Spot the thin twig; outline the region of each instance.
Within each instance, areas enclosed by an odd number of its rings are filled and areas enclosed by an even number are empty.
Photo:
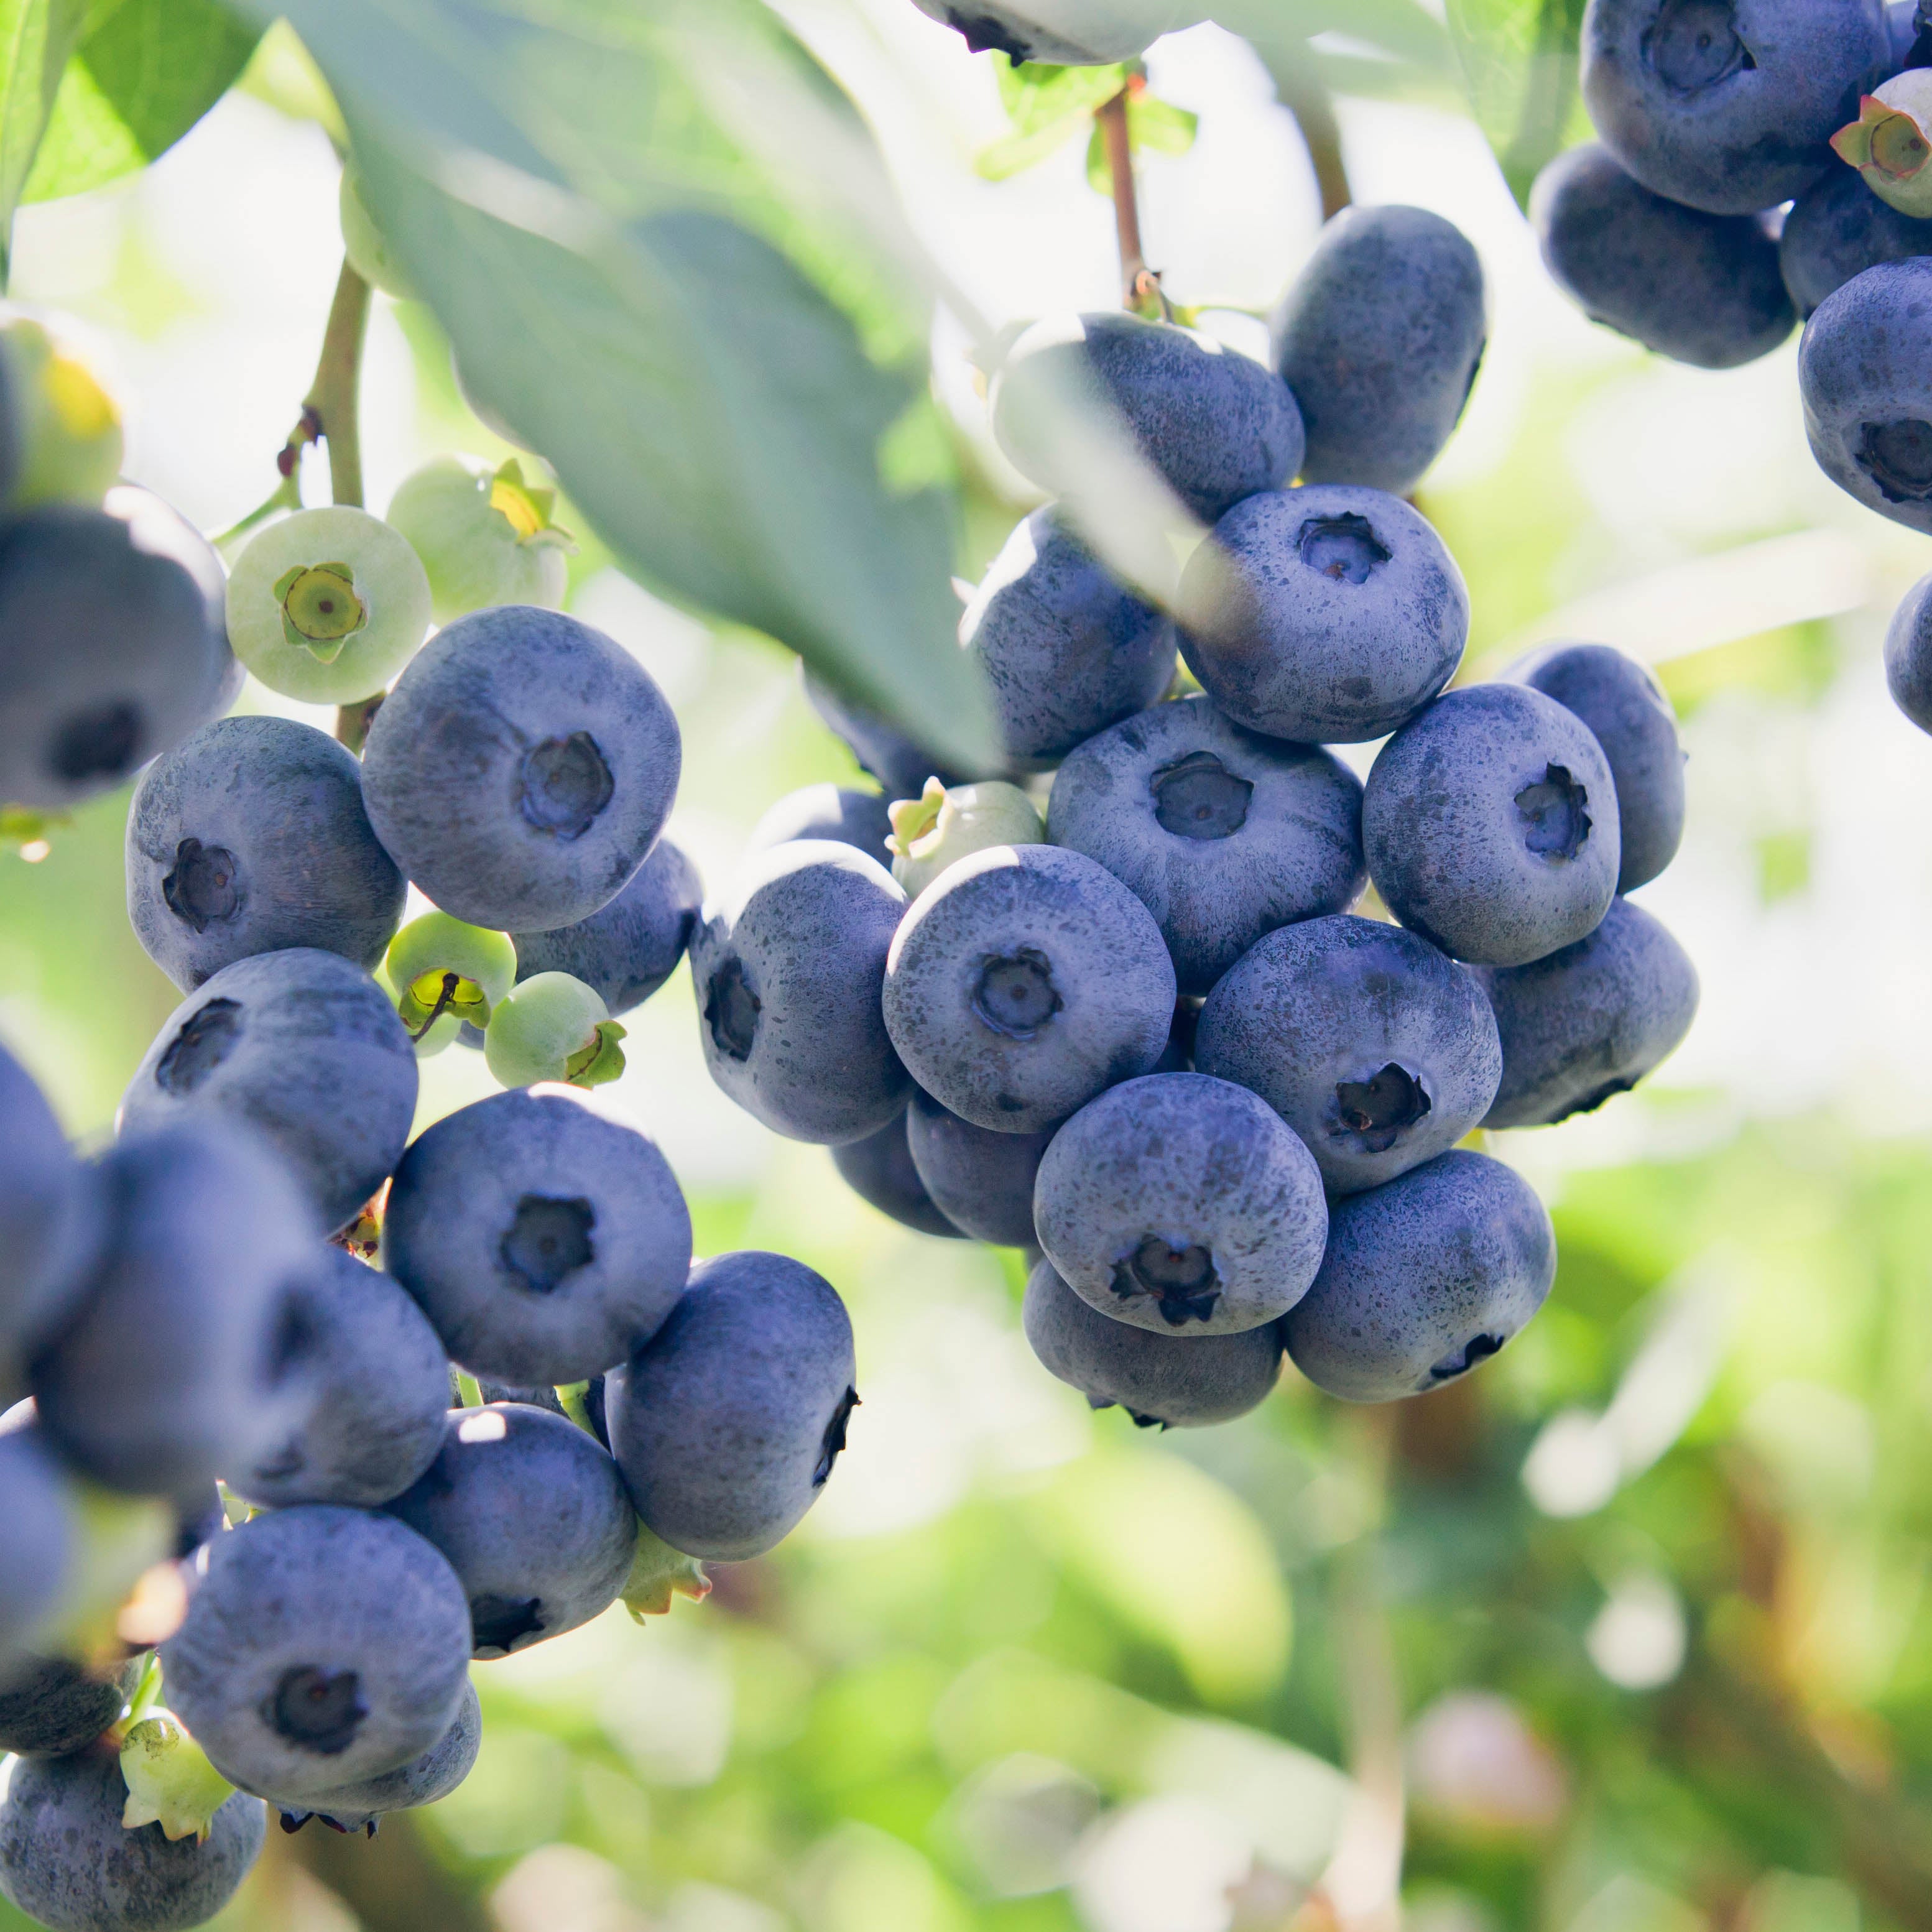
[[[1324,222],[1352,204],[1352,191],[1341,147],[1340,132],[1331,97],[1309,60],[1275,62],[1274,69],[1279,98],[1296,122],[1315,174]]]
[[[326,442],[330,465],[332,497],[335,504],[361,507],[364,500],[359,440],[358,408],[359,377],[370,302],[370,288],[345,260],[334,293],[315,376],[304,404],[304,422],[313,422],[314,434]]]
[[[1108,160],[1116,222],[1124,307],[1138,313],[1146,304],[1151,288],[1157,294],[1157,282],[1144,260],[1128,119],[1129,90],[1124,88],[1095,111]]]

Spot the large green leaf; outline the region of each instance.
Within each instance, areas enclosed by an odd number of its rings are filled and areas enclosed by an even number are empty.
[[[1541,167],[1579,132],[1581,110],[1577,84],[1579,35],[1586,0],[1448,0],[1449,23],[1474,112],[1520,203],[1526,206],[1531,187]]]
[[[47,128],[22,198],[28,202],[49,200],[95,188],[144,166],[172,145],[211,108],[241,72],[258,36],[216,0],[94,0],[84,32],[62,78]]]
[[[64,68],[85,25],[86,0],[0,0],[0,276],[10,254],[12,219],[45,130]]]
[[[248,0],[260,16],[285,12],[338,92],[377,219],[448,330],[471,393],[541,452],[614,551],[670,596],[764,631],[799,652],[823,676],[966,762],[983,761],[990,745],[986,700],[954,640],[954,506],[950,491],[908,470],[931,404],[926,364],[930,298],[874,152],[850,104],[758,0]]]

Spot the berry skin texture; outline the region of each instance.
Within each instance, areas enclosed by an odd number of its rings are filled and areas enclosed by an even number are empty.
[[[915,1090],[906,1120],[907,1137],[913,1168],[940,1216],[973,1239],[998,1246],[1032,1247],[1036,1244],[1033,1211],[1034,1184],[1041,1160],[1058,1126],[1024,1134],[994,1131],[964,1120],[922,1092]]]
[[[1867,508],[1923,533],[1932,534],[1932,259],[1916,257],[1880,264],[1856,276],[1822,302],[1805,327],[1798,350],[1798,378],[1808,439],[1824,474]]]
[[[314,1817],[344,1834],[362,1830],[374,1836],[377,1820],[391,1813],[434,1803],[458,1787],[473,1766],[482,1739],[480,1706],[473,1684],[466,1680],[459,1713],[436,1744],[400,1768],[319,1794],[281,1808],[284,1831],[293,1832]]]
[[[210,1488],[218,1475],[251,1459],[282,1420],[282,1406],[302,1369],[302,1336],[289,1325],[289,1284],[308,1262],[320,1230],[293,1179],[268,1149],[226,1122],[200,1118],[133,1132],[99,1161],[106,1217],[104,1251],[68,1325],[34,1363],[32,1380],[40,1426],[69,1466],[126,1493],[177,1497]]]
[[[1514,1170],[1483,1155],[1454,1150],[1383,1186],[1333,1203],[1328,1247],[1312,1288],[1282,1323],[1288,1353],[1305,1376],[1330,1394],[1354,1402],[1384,1402],[1425,1393],[1454,1379],[1498,1351],[1526,1324],[1545,1300],[1555,1274],[1556,1246],[1549,1216],[1534,1193]]]
[[[119,1118],[123,1132],[167,1124],[188,1116],[218,1115],[260,1137],[286,1161],[320,1211],[326,1232],[346,1226],[395,1168],[413,1123],[418,1075],[412,1046],[386,995],[368,975],[334,953],[299,947],[242,959],[214,975],[169,1016],[122,1096]]]
[[[1196,8],[1171,0],[914,0],[922,13],[955,28],[974,52],[996,49],[1017,63],[1031,60],[1060,65],[1109,64],[1138,56],[1155,38],[1202,17]]]
[[[630,1570],[637,1538],[636,1519],[618,1468],[608,1453],[574,1423],[526,1404],[506,1402],[450,1411],[440,1454],[415,1485],[389,1504],[388,1511],[425,1538],[448,1559],[468,1595],[476,1658],[499,1658],[587,1623],[615,1600]]]
[[[116,1721],[136,1688],[147,1659],[143,1652],[103,1678],[89,1675],[69,1659],[19,1654],[0,1666],[0,1753],[16,1753],[24,1757],[62,1757],[83,1748]]]
[[[412,472],[398,488],[388,506],[386,521],[408,542],[422,562],[431,592],[433,618],[440,626],[487,607],[514,604],[559,609],[567,591],[566,538],[548,524],[549,500],[555,493],[525,484],[517,458],[496,470],[475,459],[452,455],[437,458]]]
[[[1050,507],[1037,510],[1017,526],[988,571],[962,618],[959,641],[987,679],[1002,747],[1018,770],[1048,770],[1082,741],[1160,699],[1173,680],[1177,646],[1172,620],[1118,584]]]
[[[1450,692],[1390,740],[1377,756],[1364,790],[1364,836],[1370,874],[1394,916],[1459,960],[1498,965],[1522,964],[1581,939],[1602,920],[1614,893],[1622,862],[1617,797],[1605,754],[1583,722],[1554,700],[1522,686],[1485,682]]]
[[[910,1084],[888,1035],[880,1003],[888,950],[907,904],[904,893],[880,866],[847,844],[800,840],[776,846],[747,863],[726,898],[710,906],[691,943],[691,964],[704,1061],[720,1089],[773,1131],[793,1138],[832,1145],[862,1138],[896,1118],[906,1104]]]
[[[1529,964],[1506,969],[1476,968],[1494,1010],[1502,1048],[1502,1078],[1483,1126],[1497,1129],[1554,1124],[1576,1113],[1590,1112],[1646,1077],[1682,1042],[1696,1012],[1700,986],[1694,964],[1666,928],[1642,909],[1619,897],[1596,930],[1575,944]]]
[[[1098,1097],[1064,1126],[1047,1149],[1035,1184],[1034,1218],[1040,1246],[1070,1288],[1103,1315],[1158,1334],[1231,1334],[1258,1327],[1280,1316],[1305,1293],[1319,1264],[1328,1221],[1319,1172],[1306,1146],[1266,1104],[1246,1089],[1199,1073],[1176,1072],[1129,1082]]]
[[[204,726],[148,767],[137,787],[126,823],[126,879],[129,920],[148,955],[185,992],[241,958],[294,947],[318,947],[372,969],[380,959],[403,913],[406,884],[371,829],[363,805],[359,764],[352,754],[323,732],[287,719],[263,716],[227,718]]]
[[[0,532],[0,632],[10,642],[0,666],[0,799],[42,811],[62,811],[120,784],[146,761],[178,742],[211,714],[230,664],[227,646],[211,615],[204,585],[175,556],[170,525],[160,517],[50,506],[10,518]],[[130,500],[146,493],[114,493]]]
[[[802,687],[808,704],[826,728],[844,743],[861,767],[878,781],[887,800],[918,797],[928,778],[936,777],[945,785],[965,782],[970,775],[958,772],[908,737],[897,725],[866,706],[833,690],[801,667]]]
[[[1187,562],[1180,594],[1192,616],[1180,645],[1189,667],[1224,714],[1249,730],[1301,743],[1366,742],[1401,727],[1441,691],[1460,663],[1468,631],[1469,599],[1459,569],[1433,527],[1400,498],[1354,485],[1318,485],[1254,496],[1230,512]]]
[[[1055,1377],[1082,1392],[1096,1410],[1118,1405],[1142,1427],[1202,1427],[1231,1420],[1258,1406],[1278,1379],[1282,1352],[1280,1325],[1274,1323],[1230,1334],[1156,1333],[1099,1312],[1070,1287],[1044,1258],[1029,1276],[1022,1310],[1024,1330],[1036,1358]]]
[[[1078,853],[1045,845],[988,848],[959,861],[914,904],[892,938],[884,991],[884,1020],[893,1044],[918,1085],[953,1112],[980,1126],[1010,1133],[1035,1133],[1058,1124],[1106,1088],[1150,1070],[1166,1046],[1175,996],[1174,973],[1157,925],[1136,897],[1096,862]]]
[[[935,1205],[917,1170],[909,1144],[910,1109],[864,1139],[832,1148],[832,1157],[839,1174],[854,1193],[896,1222],[918,1232],[944,1238],[964,1238],[964,1233]],[[1030,1176],[1026,1186],[1030,1227]]]
[[[64,1586],[75,1540],[67,1484],[40,1428],[28,1426],[0,1434],[0,1496],[5,1502],[0,1514],[0,1687],[40,1619],[56,1606]]]
[[[1781,274],[1801,319],[1807,319],[1827,297],[1857,274],[1880,263],[1932,253],[1932,224],[1900,213],[1877,197],[1852,171],[1840,168],[1826,173],[1798,197],[1785,218],[1778,246]]]
[[[1622,166],[1654,194],[1715,214],[1746,214],[1770,208],[1801,194],[1833,163],[1829,139],[1890,69],[1888,37],[1882,0],[1590,0],[1582,26],[1582,92],[1597,134]]]
[[[706,1560],[742,1561],[772,1549],[803,1516],[829,1478],[856,1398],[851,1328],[841,1298],[823,1276],[787,1256],[748,1250],[698,1262],[685,1294],[654,1339],[606,1382],[606,1412],[612,1448],[640,1517],[656,1534],[682,1552]]]
[[[1932,575],[1917,583],[1900,603],[1888,626],[1884,646],[1885,668],[1888,690],[1900,712],[1922,730],[1932,734]]]
[[[1418,935],[1383,922],[1345,915],[1309,921],[1267,934],[1222,980],[1202,1007],[1194,1047],[1199,1070],[1250,1090],[1277,1112],[1309,1148],[1331,1194],[1348,1194],[1383,1184],[1452,1147],[1483,1118],[1496,1092],[1504,1063],[1496,1023],[1477,978]]]
[[[767,810],[753,830],[746,848],[747,854],[764,852],[781,843],[794,840],[830,840],[848,844],[883,864],[890,863],[886,843],[891,834],[890,798],[884,794],[823,783],[801,788],[781,798]]]
[[[442,1444],[449,1394],[449,1364],[432,1327],[417,1304],[395,1281],[332,1245],[323,1245],[292,1286],[296,1319],[312,1336],[304,1398],[289,1426],[248,1466],[230,1466],[225,1478],[235,1492],[266,1508],[313,1502],[375,1508],[402,1493],[430,1466]]]
[[[1727,369],[1753,361],[1778,347],[1798,320],[1780,265],[1778,239],[1756,214],[1712,214],[1666,199],[1639,184],[1601,145],[1574,148],[1551,161],[1538,176],[1531,207],[1545,266],[1555,281],[1593,320],[1673,360],[1706,369]]]
[[[423,566],[404,537],[361,508],[334,506],[303,510],[263,528],[250,538],[236,562],[227,588],[227,634],[236,656],[268,688],[308,703],[341,704],[382,692],[422,645],[431,621],[430,592]]]
[[[220,1772],[237,1785],[285,1803],[399,1768],[434,1747],[461,1708],[471,1641],[470,1612],[461,1584],[444,1556],[413,1531],[389,1516],[329,1506],[304,1505],[261,1514],[207,1545],[185,1622],[160,1649],[170,1706]]]
[[[1204,694],[1157,706],[1090,740],[1069,755],[1054,778],[1048,817],[1052,842],[1085,854],[1105,866],[1145,904],[1161,928],[1184,995],[1203,995],[1264,933],[1292,922],[1342,911],[1358,898],[1366,879],[1360,839],[1361,783],[1340,761],[1322,749],[1264,738],[1232,724]]]
[[[571,1096],[516,1091],[472,1104],[436,1123],[413,1143],[394,1175],[382,1232],[383,1264],[425,1310],[452,1358],[472,1372],[520,1386],[581,1382],[614,1366],[655,1333],[682,1292],[691,1257],[691,1223],[681,1193],[664,1157],[644,1136],[597,1115]]]
[[[696,868],[680,848],[661,838],[638,871],[613,899],[586,919],[571,926],[514,935],[518,982],[548,971],[566,973],[596,992],[612,1016],[628,1012],[657,992],[684,957],[699,919],[704,889]]]
[[[157,1822],[130,1831],[122,1821],[128,1795],[116,1750],[100,1744],[69,1757],[16,1762],[0,1805],[0,1891],[15,1907],[52,1932],[100,1932],[109,1928],[141,1932],[169,1932],[202,1924],[226,1905],[261,1852],[266,1828],[266,1808],[259,1799],[237,1791],[221,1803],[205,1843],[192,1834],[171,1841]]]
[[[657,686],[632,658],[605,635],[562,614],[518,605],[478,612],[446,628],[416,656],[374,718],[364,754],[364,788],[372,824],[407,877],[442,910],[471,924],[510,932],[544,930],[584,920],[613,899],[641,865],[662,826],[676,789],[682,752],[676,723]]]
[[[1070,411],[1078,411],[1080,422],[1123,434],[1195,518],[1210,525],[1245,497],[1285,484],[1302,466],[1304,440],[1300,411],[1286,386],[1264,365],[1192,330],[1114,311],[1051,317],[1031,326],[1014,344],[993,383],[991,399],[993,434],[1007,457],[1034,483],[1060,494],[1078,491],[1084,466],[1060,446]]]
[[[1481,261],[1465,236],[1440,215],[1412,206],[1346,208],[1327,222],[1313,252],[1272,320],[1274,364],[1300,405],[1308,444],[1300,472],[1309,482],[1352,484],[1405,496],[1431,466],[1460,419],[1484,352],[1488,328]]]
[[[1510,667],[1504,676],[1550,696],[1582,720],[1603,751],[1617,795],[1620,854],[1617,891],[1628,893],[1658,876],[1670,863],[1681,842],[1684,817],[1684,754],[1679,743],[1676,715],[1667,694],[1648,667],[1610,646],[1590,644],[1557,644],[1540,647]]]

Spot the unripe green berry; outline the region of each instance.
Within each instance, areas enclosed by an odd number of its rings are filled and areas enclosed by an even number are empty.
[[[263,528],[251,538],[236,561],[226,589],[229,640],[236,656],[264,685],[284,694],[310,703],[344,704],[382,691],[422,643],[428,631],[432,600],[422,565],[406,540],[387,524],[361,509],[339,506],[301,511]]]
[[[492,1010],[514,985],[517,962],[514,944],[508,934],[471,926],[440,911],[431,911],[406,924],[392,938],[384,961],[386,977],[397,998],[398,1015],[422,1057],[429,1057],[454,1038],[464,1022],[487,1027]]]
[[[339,217],[345,253],[350,266],[364,280],[398,300],[418,300],[418,292],[375,221],[368,203],[365,186],[358,172],[352,166],[343,169],[339,192]]]
[[[86,364],[36,321],[17,316],[0,326],[0,345],[10,364],[16,407],[20,414],[21,470],[10,506],[19,508],[47,502],[74,502],[98,507],[118,475],[123,454],[123,436],[119,410]]]
[[[1859,117],[1833,135],[1831,145],[1843,160],[1858,168],[1867,186],[1876,197],[1909,217],[1932,218],[1932,70],[1912,68],[1900,73],[1861,99]]]
[[[517,1088],[543,1082],[561,1082],[587,1088],[617,1078],[625,1069],[620,1042],[627,1030],[610,1017],[604,1001],[591,987],[564,972],[534,974],[494,1004],[485,1033],[484,1053],[490,1072],[505,1088]]]
[[[560,608],[567,586],[566,553],[574,545],[550,520],[555,490],[525,482],[520,460],[513,458],[494,470],[475,459],[448,455],[422,466],[404,481],[390,503],[387,519],[415,548],[429,578],[436,622],[445,625],[475,610],[505,604]]]
[[[128,1830],[158,1822],[170,1841],[191,1837],[204,1843],[212,1831],[214,1815],[236,1789],[210,1762],[202,1750],[171,1712],[162,1712],[142,1718],[129,1728],[120,1751],[120,1767],[128,1792],[122,1822]]]
[[[1047,843],[1045,827],[1035,807],[1019,787],[994,780],[946,788],[936,778],[928,778],[920,800],[897,801],[890,808],[892,877],[915,898],[946,868],[970,854],[991,847]]]

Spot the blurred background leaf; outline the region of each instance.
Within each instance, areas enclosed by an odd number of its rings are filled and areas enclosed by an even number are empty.
[[[0,276],[9,266],[13,218],[28,177],[70,52],[80,38],[88,10],[85,0],[0,0]]]
[[[1578,91],[1579,38],[1586,0],[1448,0],[1448,22],[1478,122],[1490,141],[1518,204],[1527,207],[1530,188],[1543,166],[1566,146],[1589,134]]]

